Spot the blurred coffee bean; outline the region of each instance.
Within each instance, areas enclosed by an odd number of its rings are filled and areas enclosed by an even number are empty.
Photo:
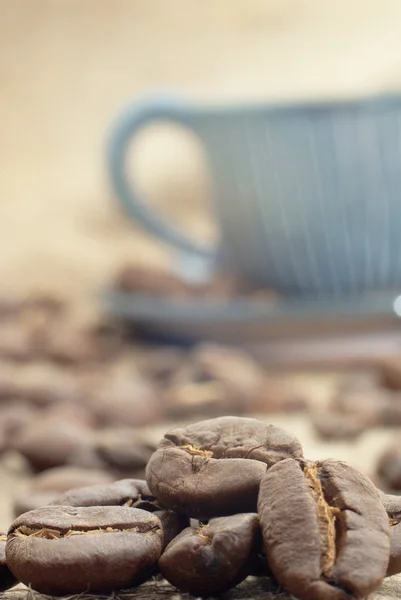
[[[83,392],[78,380],[72,374],[41,365],[26,370],[19,386],[19,390],[22,397],[36,405],[41,407],[45,407],[62,402],[79,403],[83,400]]]
[[[30,488],[20,493],[13,501],[12,509],[14,518],[32,510],[46,506],[50,504],[59,496],[59,492],[48,490],[34,490]]]
[[[263,383],[265,375],[264,371],[256,361],[251,356],[237,348],[221,346],[216,344],[206,343],[198,345],[191,354],[189,358],[189,366],[192,371],[192,381],[216,380],[231,384],[241,393],[248,395],[253,394]],[[176,379],[180,380],[180,373],[177,373]]]
[[[0,431],[4,432],[7,437],[15,435],[21,428],[30,424],[38,417],[39,411],[37,408],[22,400],[15,400],[5,404],[6,403],[0,404]]]
[[[66,465],[72,466],[76,466],[83,469],[104,470],[108,471],[108,467],[105,461],[98,455],[96,446],[94,442],[82,445],[72,449],[66,459]]]
[[[161,402],[155,389],[151,384],[137,377],[120,376],[104,381],[101,388],[93,390],[90,405],[100,424],[106,426],[114,426],[137,427],[159,422],[163,415]]]
[[[12,587],[17,584],[17,580],[13,574],[12,574],[7,565],[6,558],[5,548],[6,548],[7,535],[4,533],[0,533],[0,593]]]
[[[18,323],[14,323],[0,323],[0,358],[17,362],[26,362],[33,359],[34,353],[32,342],[28,332],[23,329]]]
[[[68,456],[76,447],[89,443],[93,431],[87,426],[59,418],[52,418],[44,421],[35,421],[31,424],[22,428],[18,433],[12,443],[12,447],[19,452],[27,459],[34,470],[41,471],[52,467],[64,465]]]
[[[145,469],[148,461],[155,449],[155,445],[143,439],[137,429],[132,428],[114,429],[110,428],[99,431],[92,438],[90,444],[83,445],[73,450],[67,458],[67,464],[73,465],[88,469],[102,469],[108,471],[117,478],[133,477],[137,478],[141,476]]]
[[[265,380],[264,370],[247,354],[239,349],[212,344],[199,344],[189,355],[187,359],[171,377],[170,386],[166,393],[167,410],[169,415],[176,416],[181,412],[188,416],[199,414],[214,416],[226,414],[240,414],[254,410],[256,405],[259,401]]]
[[[0,454],[9,449],[12,445],[12,441],[20,430],[28,426],[37,418],[38,410],[23,401],[17,400],[6,404],[0,404]]]
[[[291,413],[304,411],[308,409],[308,401],[303,392],[283,379],[270,377],[268,375],[264,380],[258,396],[254,399],[254,410],[259,412],[268,413],[278,412],[287,413]]]
[[[386,387],[390,389],[397,390],[401,390],[401,357],[392,357],[394,358],[388,359],[381,364],[381,384]]]
[[[169,381],[173,374],[181,365],[185,356],[185,352],[181,349],[172,346],[158,349],[152,349],[151,351],[142,353],[137,360],[137,366],[144,377],[159,384],[163,384]]]
[[[190,289],[187,284],[172,273],[166,270],[155,267],[149,268],[149,266],[133,265],[127,265],[120,270],[115,279],[114,285],[119,289],[125,292],[137,293],[157,296],[179,298],[181,297],[186,298],[190,293]]]
[[[95,444],[97,454],[112,471],[123,474],[136,472],[140,469],[144,469],[148,461],[157,447],[141,440],[135,430],[108,431],[108,435],[100,434]]]
[[[7,401],[16,398],[20,397],[20,388],[19,381],[17,382],[14,372],[11,371],[9,367],[4,365],[0,365],[0,402]]]
[[[376,469],[376,481],[379,487],[389,493],[393,492],[397,493],[401,492],[401,445],[399,440],[400,434],[397,441],[392,444],[382,453],[377,462]]]
[[[35,477],[32,483],[31,489],[37,491],[48,491],[61,493],[74,488],[80,488],[84,486],[90,486],[98,484],[106,484],[111,483],[114,479],[112,475],[103,470],[97,469],[87,469],[66,465],[65,466],[55,467],[42,472]]]
[[[29,296],[22,300],[19,308],[19,312],[30,311],[40,312],[50,316],[59,316],[66,308],[65,301],[60,297],[50,293],[46,293],[42,294],[37,294]]]
[[[71,325],[57,323],[48,333],[47,339],[44,343],[44,353],[48,359],[62,365],[77,366],[82,366],[88,363],[95,363],[101,361],[105,358],[105,349],[98,339],[94,336],[92,332],[84,329],[78,329]]]
[[[77,404],[65,402],[61,402],[52,406],[43,412],[42,417],[42,421],[46,421],[57,420],[55,421],[65,420],[89,427],[94,428],[98,425],[98,421],[92,410],[87,406],[83,404]]]
[[[337,393],[353,393],[368,392],[376,388],[376,389],[381,387],[381,373],[377,370],[368,370],[366,371],[360,371],[349,374],[341,378],[336,387]]]
[[[389,425],[397,425],[390,418],[391,413],[396,416],[396,407],[388,391],[379,389],[372,389],[368,391],[360,391],[339,393],[333,397],[330,403],[330,411],[351,417],[358,421],[366,427],[376,427],[384,424]]]
[[[177,385],[172,385],[165,394],[166,410],[168,416],[174,418],[190,417],[194,418],[201,415],[214,416],[221,416],[228,413],[233,414],[240,414],[247,409],[242,405],[240,396],[233,395],[224,383],[216,381],[209,381],[197,383],[185,383]]]
[[[311,423],[315,433],[321,439],[326,441],[333,440],[356,440],[366,429],[365,424],[358,419],[352,416],[326,411],[328,412],[318,412],[311,415]]]

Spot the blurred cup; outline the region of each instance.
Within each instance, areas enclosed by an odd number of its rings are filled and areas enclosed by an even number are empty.
[[[120,116],[112,129],[108,150],[109,169],[115,192],[128,214],[156,237],[181,251],[188,267],[193,263],[201,271],[210,273],[216,268],[234,271],[256,285],[269,287],[289,295],[324,295],[360,293],[369,290],[390,289],[401,285],[401,96],[316,104],[196,106],[161,96],[154,96],[129,106]],[[220,241],[217,247],[205,247],[177,229],[148,207],[129,180],[127,170],[127,153],[132,139],[141,128],[158,121],[168,121],[186,127],[198,136],[205,149],[212,177],[214,213],[220,229]]]

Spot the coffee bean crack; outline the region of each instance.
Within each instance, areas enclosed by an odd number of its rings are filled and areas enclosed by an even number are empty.
[[[28,537],[33,537],[45,539],[58,539],[67,538],[78,535],[86,535],[116,533],[128,533],[130,532],[135,533],[141,530],[139,527],[121,528],[108,526],[103,528],[85,529],[87,530],[79,529],[70,529],[66,531],[44,527],[40,528],[25,526],[21,526],[13,532],[15,535],[23,538]],[[159,526],[155,526],[145,531],[141,531],[142,534],[152,534],[159,530]]]
[[[332,506],[326,501],[319,476],[320,472],[319,463],[306,464],[304,468],[304,473],[309,490],[316,504],[322,553],[321,558],[321,569],[322,573],[325,577],[330,578],[330,573],[336,559],[336,526],[335,528],[336,517],[341,511],[340,509]]]

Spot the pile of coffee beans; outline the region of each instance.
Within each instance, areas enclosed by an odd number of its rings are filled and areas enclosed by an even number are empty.
[[[366,597],[380,586],[385,577],[401,572],[401,497],[387,496],[378,490],[370,480],[346,463],[328,459],[313,462],[306,459],[300,442],[293,434],[254,419],[235,417],[219,417],[172,430],[166,433],[148,462],[145,481],[128,479],[82,487],[65,492],[46,506],[21,514],[10,527],[5,548],[5,557],[0,574],[3,590],[18,580],[42,593],[53,595],[78,594],[88,592],[103,594],[140,585],[151,577],[163,577],[179,591],[203,597],[216,596],[235,586],[249,576],[272,579],[280,587],[301,600],[347,600]]]

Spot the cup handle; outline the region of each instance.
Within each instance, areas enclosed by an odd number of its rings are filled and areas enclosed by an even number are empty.
[[[173,99],[162,97],[154,97],[135,103],[127,108],[117,120],[113,127],[108,141],[107,154],[108,169],[113,189],[123,208],[129,216],[162,241],[193,256],[210,260],[215,256],[215,250],[211,247],[195,242],[146,205],[133,184],[129,182],[127,171],[127,156],[130,143],[132,139],[142,127],[156,121],[170,121],[191,128],[190,119],[192,112],[186,105]]]

